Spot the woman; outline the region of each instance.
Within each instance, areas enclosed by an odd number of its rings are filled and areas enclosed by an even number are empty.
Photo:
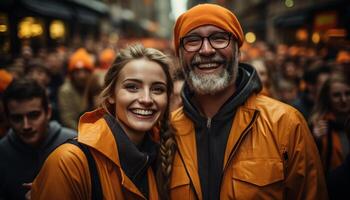
[[[96,163],[103,194],[103,199],[158,199],[158,195],[155,177],[156,158],[158,150],[158,146],[154,139],[158,131],[163,142],[172,137],[168,120],[169,114],[169,101],[173,87],[171,79],[167,57],[159,51],[151,48],[145,48],[140,45],[134,45],[121,50],[113,64],[106,74],[104,88],[101,94],[101,109],[85,113],[80,119],[78,131],[78,141],[87,145]],[[50,155],[33,184],[31,198],[36,199],[91,199],[91,185],[88,161],[79,147],[71,144],[63,144]],[[166,147],[161,148],[167,152]]]
[[[341,74],[333,74],[323,85],[320,90],[318,98],[315,105],[313,113],[311,116],[311,121],[313,134],[316,139],[319,149],[326,174],[341,164],[349,151],[349,146],[345,132],[345,119],[350,113],[350,83],[348,79]]]

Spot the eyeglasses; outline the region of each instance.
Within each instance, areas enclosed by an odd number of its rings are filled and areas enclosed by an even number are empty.
[[[184,49],[188,52],[195,52],[200,50],[203,44],[204,39],[207,38],[212,48],[217,49],[221,49],[225,48],[229,45],[231,38],[231,33],[225,32],[217,32],[205,37],[204,37],[197,35],[192,35],[186,36],[181,39],[181,43]]]

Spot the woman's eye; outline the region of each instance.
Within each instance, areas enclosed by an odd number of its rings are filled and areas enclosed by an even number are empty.
[[[152,90],[155,94],[161,94],[165,92],[166,92],[166,88],[161,86],[155,86],[157,87],[153,87]]]
[[[124,86],[125,89],[129,91],[134,92],[138,90],[138,86],[134,84],[128,84]]]

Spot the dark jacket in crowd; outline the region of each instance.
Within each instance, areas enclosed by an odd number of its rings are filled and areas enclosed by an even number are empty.
[[[345,161],[338,167],[332,171],[331,172],[328,179],[328,187],[329,195],[331,200],[345,199],[349,197],[350,193],[350,155],[348,155]]]
[[[25,195],[28,190],[21,185],[24,183],[31,183],[38,173],[43,163],[50,153],[53,150],[68,139],[76,136],[77,134],[74,130],[62,127],[57,121],[51,121],[48,128],[47,137],[40,147],[36,148],[31,147],[21,141],[17,135],[11,130],[7,134],[5,137],[0,140],[0,159],[1,157],[0,166],[0,200],[18,200],[25,199]]]

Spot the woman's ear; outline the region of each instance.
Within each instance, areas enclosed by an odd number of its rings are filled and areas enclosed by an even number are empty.
[[[115,98],[112,96],[111,96],[107,98],[108,103],[113,104],[115,104]]]

